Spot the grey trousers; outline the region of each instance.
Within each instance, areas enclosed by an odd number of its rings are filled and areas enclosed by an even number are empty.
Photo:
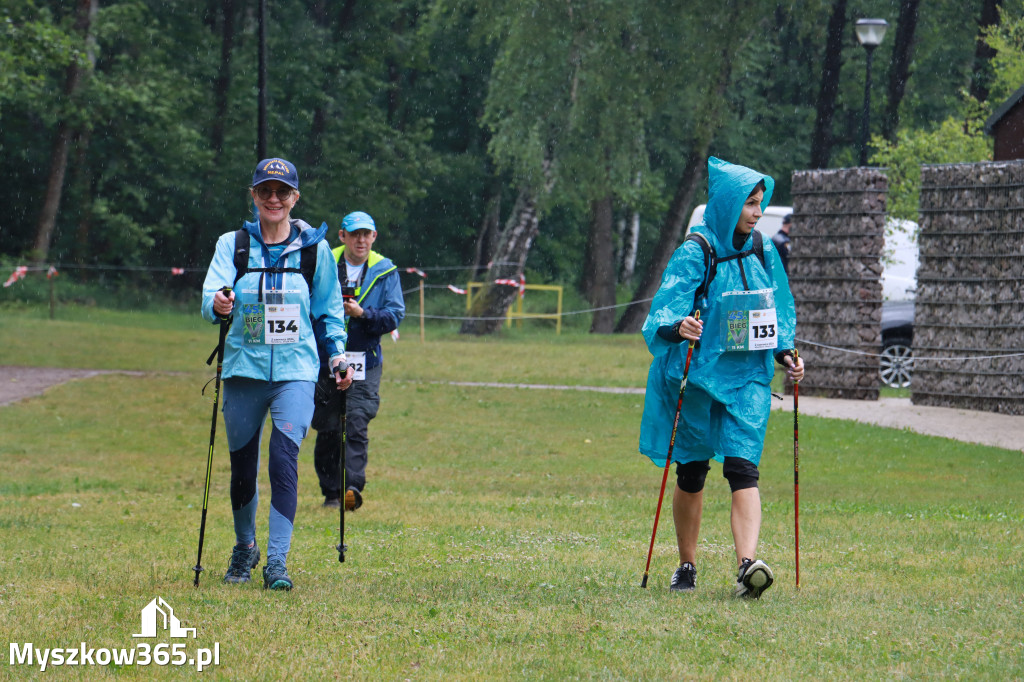
[[[343,493],[340,466],[342,399],[332,376],[322,372],[317,386],[315,407],[311,425],[317,432],[314,453],[314,467],[318,476],[322,493],[328,499],[340,498]],[[382,374],[382,364],[366,371],[366,380],[355,381],[345,393],[346,421],[346,468],[344,486],[362,492],[366,481],[365,473],[368,459],[368,424],[377,414],[379,407],[379,387]]]

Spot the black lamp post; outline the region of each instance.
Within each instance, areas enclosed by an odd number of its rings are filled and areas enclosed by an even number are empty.
[[[858,41],[867,51],[865,92],[863,113],[861,124],[859,166],[867,166],[867,147],[869,123],[871,76],[872,59],[874,50],[883,40],[887,27],[887,21],[880,19],[858,19],[855,26]]]

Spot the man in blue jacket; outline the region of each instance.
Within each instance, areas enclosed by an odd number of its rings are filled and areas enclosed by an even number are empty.
[[[354,510],[361,506],[368,458],[368,426],[379,410],[379,387],[382,374],[382,353],[380,337],[397,329],[406,312],[397,268],[391,260],[372,250],[377,233],[373,218],[364,212],[354,212],[344,217],[339,234],[342,245],[333,251],[343,292],[347,339],[346,348],[347,360],[355,369],[354,381],[346,398],[347,415],[346,470],[343,480],[340,469],[341,423],[341,398],[329,373],[326,354],[322,351],[320,391],[311,426],[318,431],[314,452],[314,462],[327,508],[340,508],[343,484],[345,509]]]

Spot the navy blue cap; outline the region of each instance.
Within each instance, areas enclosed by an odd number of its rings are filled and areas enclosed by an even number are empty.
[[[288,161],[280,158],[271,158],[260,161],[255,170],[253,176],[252,187],[271,180],[277,180],[297,190],[299,186],[297,171],[294,165]]]

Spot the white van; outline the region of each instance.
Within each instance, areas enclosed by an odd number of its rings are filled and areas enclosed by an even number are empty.
[[[891,219],[887,221],[882,261],[883,269],[882,277],[883,297],[884,301],[912,301],[916,292],[916,275],[918,264],[917,224],[911,221]]]

